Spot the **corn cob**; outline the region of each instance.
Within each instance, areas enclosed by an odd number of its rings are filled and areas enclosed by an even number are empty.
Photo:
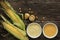
[[[15,28],[9,24],[5,22],[2,22],[2,23],[4,27],[4,29],[5,29],[9,32],[14,36],[20,40],[27,40],[29,39],[25,36],[19,31]]]
[[[4,8],[4,12],[5,11],[7,16],[12,20],[15,25],[24,30],[25,30],[25,26],[23,21],[21,19],[17,14],[16,12],[7,1],[1,1],[0,3],[3,8]]]
[[[7,23],[15,28],[19,31],[25,36],[26,36],[26,32],[16,27],[14,27],[14,25],[9,22],[3,15],[0,15],[3,20]]]

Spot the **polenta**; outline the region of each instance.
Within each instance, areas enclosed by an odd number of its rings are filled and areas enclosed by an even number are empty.
[[[45,24],[44,31],[45,35],[46,35],[50,37],[55,35],[57,30],[55,26],[56,25],[51,24],[47,24],[46,26]]]

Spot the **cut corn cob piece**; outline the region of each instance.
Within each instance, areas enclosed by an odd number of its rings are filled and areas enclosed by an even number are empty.
[[[16,13],[16,12],[7,1],[1,1],[0,3],[3,8],[4,8],[4,12],[5,11],[7,16],[12,20],[15,25],[24,30],[25,30],[25,26],[23,21],[21,19]]]
[[[14,27],[14,25],[9,22],[3,15],[0,15],[3,20],[7,23],[15,28],[19,31],[25,36],[26,36],[26,32],[16,27]]]
[[[9,24],[5,22],[2,22],[3,25],[5,29],[13,35],[20,40],[20,39],[23,40],[27,40],[29,39],[25,36],[19,31],[15,28]]]

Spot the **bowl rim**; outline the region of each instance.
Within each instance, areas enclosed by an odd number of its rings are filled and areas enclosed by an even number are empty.
[[[41,36],[42,32],[42,29],[40,24],[33,22],[35,23],[30,23],[27,27],[27,35],[32,38],[39,38],[37,37]],[[35,36],[35,37],[30,35],[28,32],[28,27],[31,27],[29,26],[33,24],[35,24],[39,25],[40,29],[40,31],[39,35]]]
[[[58,33],[58,28],[56,24],[51,22],[47,22],[49,23],[45,23],[45,25],[43,27],[43,34],[45,37],[50,39],[56,37]],[[47,24],[51,24],[55,25],[56,29],[56,34],[50,37],[48,36],[44,33],[44,28]]]

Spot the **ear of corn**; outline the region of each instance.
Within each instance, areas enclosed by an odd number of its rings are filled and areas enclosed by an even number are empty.
[[[25,25],[24,25],[24,22],[21,20],[21,18],[18,16],[16,12],[7,1],[0,1],[0,3],[4,10],[4,11],[6,14],[13,21],[13,24],[10,23],[4,16],[0,15],[5,22],[1,22],[3,24],[4,27],[8,32],[10,32],[12,35],[19,39],[19,40],[29,40],[28,37],[26,37],[26,32],[25,32]],[[13,25],[14,23],[16,26]],[[15,27],[18,26],[19,28]],[[19,29],[19,28],[21,28]],[[21,30],[22,29],[22,30]]]
[[[3,20],[7,23],[15,28],[19,31],[25,36],[26,36],[26,32],[16,27],[14,27],[14,25],[9,22],[3,15],[0,15]]]
[[[3,25],[5,29],[9,32],[14,36],[19,39],[24,40],[28,40],[28,38],[22,34],[22,32],[18,30],[14,27],[11,25],[5,22],[2,22]]]
[[[12,20],[15,25],[24,30],[25,30],[25,26],[23,21],[21,19],[17,14],[16,12],[7,1],[1,1],[0,3],[3,8],[4,8],[4,12],[5,11],[7,16]]]

